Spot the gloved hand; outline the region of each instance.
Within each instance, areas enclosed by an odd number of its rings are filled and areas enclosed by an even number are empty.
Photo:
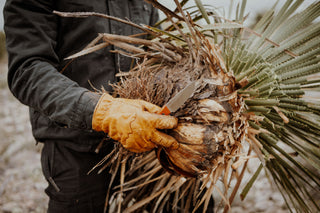
[[[161,108],[148,102],[141,100],[114,98],[105,92],[101,97],[94,111],[92,123],[92,128],[97,131],[102,131],[108,134],[111,138],[120,142],[124,147],[130,151],[138,153],[151,150],[157,146],[177,148],[179,143],[172,137],[164,133],[157,130],[158,129],[171,129],[177,126],[177,118],[170,116],[155,114],[160,112]]]

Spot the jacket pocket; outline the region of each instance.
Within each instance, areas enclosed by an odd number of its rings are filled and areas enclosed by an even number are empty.
[[[152,11],[152,7],[151,5],[144,2],[143,1],[133,0],[130,12],[131,20],[135,23],[139,25],[142,24],[149,25],[150,23]],[[141,32],[140,30],[135,28],[134,30],[134,34]]]
[[[53,179],[54,177],[54,163],[55,147],[54,143],[48,143],[50,142],[46,143],[45,144],[42,150],[41,159],[41,164],[43,173],[46,179],[55,190],[57,192],[61,191],[60,190],[60,189]]]

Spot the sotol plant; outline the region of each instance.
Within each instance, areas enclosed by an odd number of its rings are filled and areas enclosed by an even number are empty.
[[[311,193],[319,193],[320,183],[319,169],[320,165],[320,109],[319,105],[320,59],[320,23],[316,20],[320,13],[320,2],[317,1],[299,13],[295,12],[303,1],[299,0],[287,0],[277,12],[274,7],[264,14],[258,23],[251,29],[244,26],[246,0],[242,1],[236,8],[236,18],[232,21],[221,15],[212,7],[202,4],[200,0],[196,0],[196,6],[185,8],[186,0],[179,2],[175,0],[176,10],[172,11],[155,1],[147,1],[164,12],[167,18],[160,23],[165,23],[164,29],[148,26],[142,26],[102,14],[92,13],[56,13],[62,16],[82,17],[89,16],[99,16],[123,22],[137,27],[150,35],[151,39],[105,34],[101,34],[84,50],[69,58],[75,58],[110,45],[117,47],[116,52],[132,57],[137,63],[129,73],[121,73],[122,80],[114,86],[115,95],[126,98],[140,98],[162,106],[182,88],[193,81],[197,81],[197,89],[194,94],[181,109],[173,114],[179,118],[179,127],[167,133],[175,137],[180,143],[180,148],[174,149],[159,147],[156,151],[139,155],[129,153],[116,143],[116,149],[96,166],[102,170],[108,167],[114,178],[120,173],[120,186],[114,188],[111,182],[106,204],[119,211],[130,212],[148,210],[159,213],[165,207],[175,212],[179,209],[189,211],[191,205],[194,211],[202,204],[206,207],[209,203],[212,193],[220,193],[224,212],[228,211],[246,172],[248,160],[262,162],[250,180],[244,187],[240,195],[243,200],[262,169],[271,177],[279,189],[289,207],[299,212],[309,212],[320,211],[319,203],[312,197]],[[224,191],[215,185],[219,180],[224,184]],[[216,209],[222,206],[216,202]],[[109,193],[111,189],[116,190],[113,194]]]

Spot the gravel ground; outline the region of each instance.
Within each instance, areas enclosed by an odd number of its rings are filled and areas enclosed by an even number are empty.
[[[0,123],[2,127],[0,131],[0,213],[26,213],[24,212],[36,213],[45,212],[48,200],[43,190],[44,190],[47,184],[42,175],[40,164],[40,157],[41,145],[36,146],[32,136],[27,107],[18,102],[7,89],[6,78],[7,69],[6,65],[3,61],[0,65]],[[289,212],[286,208],[280,193],[273,189],[265,175],[260,175],[256,183],[254,188],[252,188],[244,202],[240,201],[239,196],[236,197],[232,207],[232,213],[250,212],[283,213]],[[249,162],[250,172],[254,172],[257,167],[257,162]],[[244,178],[244,183],[247,182],[249,175]]]
[[[4,63],[0,63],[0,101],[1,105],[0,112],[0,125],[1,123],[0,134],[1,139],[0,142],[0,212],[7,213],[23,213],[28,212],[32,213],[45,212],[48,200],[43,190],[47,186],[46,182],[42,176],[42,172],[40,166],[40,146],[35,146],[35,142],[32,136],[29,121],[28,108],[17,101],[7,89],[6,78],[7,65]]]

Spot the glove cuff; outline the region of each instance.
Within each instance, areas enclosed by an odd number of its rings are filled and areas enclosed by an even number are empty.
[[[108,110],[109,107],[114,98],[110,95],[107,93],[103,93],[103,94],[100,98],[95,108],[92,119],[92,129],[96,131],[102,131],[106,132],[106,130],[102,129],[103,125],[102,126],[104,118],[105,120],[105,115]]]

